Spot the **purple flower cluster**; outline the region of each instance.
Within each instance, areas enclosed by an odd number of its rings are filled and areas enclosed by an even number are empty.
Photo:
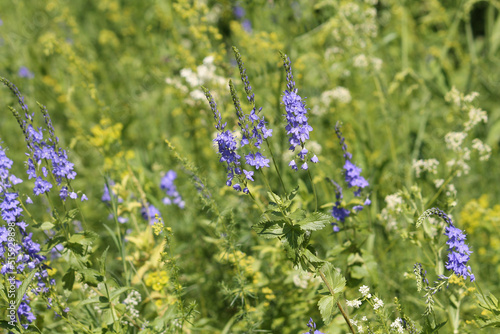
[[[339,123],[337,123],[335,129],[337,135],[340,141],[344,155],[345,163],[343,167],[345,176],[345,181],[347,184],[348,188],[357,187],[358,189],[353,193],[357,197],[361,196],[361,190],[369,185],[367,181],[360,175],[361,169],[351,162],[352,154],[347,151],[347,146],[345,143],[345,139],[341,134]],[[336,201],[331,213],[334,218],[339,222],[344,223],[345,219],[350,215],[351,211],[346,208],[342,205],[342,197],[343,199],[342,188],[336,182],[332,181],[335,187],[336,197]],[[363,204],[359,204],[352,207],[354,212],[359,212],[366,206],[371,204],[371,201],[367,198]],[[333,225],[334,232],[338,232],[339,228],[336,222],[331,225]]]
[[[28,271],[37,270],[31,291],[36,295],[49,292],[49,285],[54,285],[56,280],[49,280],[47,271],[43,261],[47,258],[39,254],[41,246],[32,239],[32,233],[27,234],[26,229],[27,225],[22,219],[22,214],[23,210],[20,206],[19,198],[19,194],[14,190],[14,186],[23,181],[9,173],[13,163],[6,155],[4,150],[0,145],[0,209],[2,219],[7,223],[7,227],[5,226],[0,227],[0,273],[8,278],[10,283],[19,288],[23,282],[14,278],[15,274],[26,274]],[[17,311],[20,319],[24,319],[30,323],[36,319],[29,306],[30,300],[25,294]],[[20,243],[16,237],[16,226],[20,236]],[[28,324],[23,324],[24,328],[28,328]]]
[[[475,280],[475,276],[471,271],[471,267],[466,264],[470,259],[469,255],[473,252],[469,250],[469,246],[465,244],[466,234],[461,230],[454,226],[453,222],[447,214],[438,208],[432,208],[426,212],[428,216],[432,215],[436,215],[443,219],[447,224],[444,234],[448,237],[448,241],[446,243],[449,247],[448,260],[444,267],[448,270],[452,270],[457,276],[461,276],[466,280],[468,276],[471,282]]]
[[[335,190],[336,196],[336,200],[335,204],[332,209],[331,214],[336,220],[342,223],[344,223],[346,218],[350,215],[350,211],[344,207],[343,207],[341,203],[343,198],[342,189],[342,187],[336,183],[337,182],[332,181],[336,189]],[[334,233],[335,232],[339,232],[341,230],[336,222],[334,222],[330,224],[332,224]]]
[[[347,146],[345,143],[345,139],[342,135],[338,121],[335,127],[335,129],[338,138],[339,138],[344,154],[345,163],[343,167],[345,172],[345,180],[349,188],[354,187],[358,187],[358,190],[354,192],[355,196],[360,197],[361,189],[369,186],[369,184],[364,177],[360,176],[362,169],[351,162],[352,157],[351,153],[347,151]]]
[[[243,111],[240,104],[239,99],[232,81],[229,82],[230,90],[238,119],[238,124],[241,129],[242,138],[240,142],[241,149],[247,145],[255,147],[258,151],[245,154],[245,163],[252,166],[257,170],[260,168],[269,167],[270,160],[261,153],[261,145],[267,138],[272,137],[273,130],[266,127],[265,117],[257,115],[261,112],[262,108],[257,109],[255,105],[255,96],[249,82],[241,55],[234,46],[233,49],[238,66],[242,82],[243,82],[248,101],[253,108],[247,116]],[[243,170],[246,180],[253,181],[253,172]]]
[[[239,20],[242,20],[242,26],[244,30],[250,33],[252,30],[252,26],[250,20],[249,20],[245,18],[244,17],[246,13],[244,8],[238,5],[234,7],[233,12],[234,16]]]
[[[227,123],[222,124],[221,115],[217,108],[217,105],[209,90],[204,88],[205,95],[208,100],[216,122],[216,129],[219,131],[214,141],[217,145],[220,156],[220,161],[226,165],[227,173],[227,180],[226,182],[227,186],[231,186],[234,178],[236,176],[240,177],[243,173],[240,160],[241,156],[237,152],[237,142],[232,132],[228,130],[225,130]],[[238,182],[232,186],[236,190],[241,191],[241,187]],[[248,194],[248,188],[244,187],[243,191]]]
[[[310,318],[309,322],[306,326],[310,328],[308,332],[302,333],[305,334],[324,334],[318,330],[316,330],[316,325],[312,319],[313,318]]]
[[[117,204],[118,203],[123,203],[123,199],[115,194],[111,188],[111,191],[108,187],[108,184],[104,184],[103,194],[101,198],[101,200],[109,205],[109,203],[113,200],[115,200]],[[123,217],[118,215],[117,219],[119,223],[123,224],[127,222],[128,222],[128,218]],[[108,219],[113,219],[114,215],[113,213],[109,213]],[[114,181],[110,180],[109,185],[110,187],[114,185]]]
[[[156,217],[157,215],[160,219],[161,218],[161,214],[159,210],[154,206],[148,202],[147,206],[143,206],[141,210],[141,214],[143,218],[144,219],[148,221],[151,226],[156,221]]]
[[[18,73],[19,77],[23,78],[27,78],[30,79],[34,78],[34,74],[26,67],[22,66],[19,70]]]
[[[167,196],[163,199],[163,203],[167,205],[174,204],[178,206],[178,207],[182,209],[185,207],[185,203],[182,199],[175,186],[174,181],[177,177],[176,171],[170,170],[163,176],[160,184],[160,188],[165,191]]]
[[[34,178],[35,182],[33,192],[37,196],[47,193],[52,189],[54,185],[48,181],[49,173],[55,178],[59,191],[59,195],[62,200],[66,200],[68,196],[74,200],[79,196],[73,191],[67,192],[71,189],[69,181],[75,178],[74,164],[68,161],[67,152],[58,146],[58,139],[55,135],[51,120],[45,106],[40,105],[41,112],[44,118],[47,129],[40,127],[36,128],[33,124],[34,113],[30,114],[27,106],[24,102],[24,98],[19,91],[16,86],[4,78],[0,79],[14,94],[18,99],[19,104],[24,112],[24,120],[13,108],[12,110],[23,131],[29,153],[27,153],[28,158],[26,163],[28,178],[30,179]],[[43,132],[48,130],[49,135],[46,139]],[[84,194],[80,197],[82,201],[88,199]],[[64,179],[66,185],[61,185]],[[42,164],[45,160],[46,165]]]
[[[290,60],[288,56],[282,55],[286,72],[287,82],[287,90],[285,90],[282,100],[285,107],[286,112],[285,116],[287,123],[285,128],[289,137],[290,150],[294,152],[297,146],[301,147],[300,151],[297,155],[301,162],[301,169],[306,170],[308,169],[307,161],[306,157],[309,152],[305,147],[305,143],[309,138],[309,133],[314,129],[308,124],[307,111],[305,104],[300,95],[297,94],[298,91],[295,87]],[[298,170],[297,163],[293,159],[288,165],[294,170]],[[313,155],[310,159],[311,162],[316,163],[319,161],[316,155]]]

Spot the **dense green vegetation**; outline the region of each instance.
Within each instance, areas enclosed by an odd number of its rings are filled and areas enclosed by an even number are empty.
[[[0,1],[0,99],[3,113],[0,124],[1,291],[2,329],[17,333],[315,333],[494,333],[500,325],[500,306],[494,296],[500,296],[500,191],[498,174],[500,133],[500,4],[496,1],[381,0],[297,1],[128,1],[7,1]],[[296,119],[291,128],[303,133],[307,123],[313,129],[291,150],[290,118]],[[241,156],[229,166],[234,176],[229,187],[227,163],[220,163],[221,158]],[[15,270],[8,270],[8,257],[15,252]],[[454,263],[450,253],[471,257]],[[234,135],[237,152],[225,146]],[[18,310],[10,324],[10,304]],[[250,145],[240,145],[243,138],[250,139]],[[24,98],[20,105],[15,86]],[[292,102],[297,93],[303,102]]]

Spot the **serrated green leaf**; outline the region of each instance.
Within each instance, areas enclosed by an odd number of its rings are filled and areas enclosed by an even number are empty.
[[[283,235],[283,231],[282,226],[287,222],[283,218],[271,216],[271,220],[266,219],[266,217],[263,217],[260,222],[252,226],[252,229],[256,231],[259,235],[265,238],[270,239],[279,237]]]
[[[301,229],[305,231],[312,231],[319,230],[323,229],[326,225],[330,223],[332,218],[331,216],[320,212],[315,212],[298,222],[298,225],[299,223]]]
[[[308,263],[310,263],[316,268],[326,262],[315,255],[315,251],[313,247],[310,245],[302,252],[303,259],[307,261],[304,265],[306,268]]]
[[[100,263],[100,269],[101,275],[105,275],[106,271],[106,259],[107,253],[109,249],[109,245],[104,251],[102,255],[101,254]]]
[[[298,225],[292,225],[288,223],[286,223],[283,228],[283,232],[287,242],[293,249],[297,249],[300,245],[299,238],[303,233]]]
[[[45,222],[41,224],[40,227],[41,230],[51,230],[56,226],[53,223],[49,222]]]
[[[269,192],[267,192],[270,203],[277,204],[275,205],[281,206],[283,202],[282,198],[278,195],[273,192],[267,191]]]
[[[262,227],[256,226],[252,228],[258,233],[258,235],[266,239],[270,239],[277,238],[283,235],[283,229],[276,224],[273,225],[269,227]]]
[[[287,199],[291,201],[291,199],[292,201],[297,194],[299,189],[299,186],[297,186],[297,187],[293,189],[287,197]]]
[[[116,289],[112,291],[111,290],[110,297],[111,301],[113,301],[117,298],[123,293],[129,290],[131,290],[134,288],[130,287],[123,287]]]
[[[78,209],[71,209],[73,210],[69,210],[66,214],[66,218],[70,219],[70,220],[76,217],[79,211]]]
[[[72,291],[75,279],[75,270],[71,269],[69,269],[63,277],[62,279],[64,284],[63,283],[63,287],[65,290]]]
[[[19,289],[18,289],[15,302],[16,302],[16,308],[15,306],[16,311],[18,309],[23,297],[24,296],[29,285],[33,279],[37,271],[33,269],[23,281]]]
[[[342,274],[330,263],[326,262],[321,269],[325,277],[327,283],[332,290],[334,295],[341,293],[344,289],[346,285],[346,281]],[[330,289],[327,289],[328,293],[331,293]]]
[[[294,212],[289,215],[288,214],[288,218],[295,222],[303,220],[306,216],[306,211],[302,209],[298,209],[294,211]]]
[[[334,308],[336,301],[335,297],[330,295],[321,298],[318,303],[318,307],[319,309],[324,323],[327,325],[331,322],[333,318]]]
[[[98,271],[93,269],[82,269],[84,270],[79,270],[79,273],[83,275],[83,282],[88,284],[92,286],[97,286],[97,284],[104,281],[105,280],[103,275]]]

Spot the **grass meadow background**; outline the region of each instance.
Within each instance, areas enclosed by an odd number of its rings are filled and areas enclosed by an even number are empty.
[[[77,333],[305,333],[311,317],[320,333],[347,333],[351,331],[336,306],[327,317],[318,307],[322,282],[318,275],[292,265],[280,239],[263,239],[253,226],[261,220],[260,208],[269,205],[268,190],[284,195],[273,163],[248,186],[256,200],[226,185],[226,172],[213,141],[217,134],[213,114],[200,86],[210,89],[229,131],[240,134],[228,83],[232,79],[247,114],[250,110],[231,46],[238,47],[258,106],[273,132],[269,146],[288,192],[300,186],[292,206],[329,215],[337,200],[332,179],[344,188],[343,204],[352,214],[343,222],[332,219],[309,237],[318,257],[337,267],[347,283],[336,297],[354,322],[356,333],[399,332],[390,324],[406,315],[401,333],[496,333],[500,320],[498,303],[491,299],[489,312],[481,295],[500,296],[500,189],[499,182],[500,104],[500,2],[459,0],[247,1],[117,1],[24,1],[4,0],[0,2],[0,74],[18,87],[39,125],[44,124],[36,102],[46,105],[61,147],[67,150],[77,175],[70,185],[80,195],[84,193],[89,199],[60,201],[55,188],[51,195],[36,197],[25,171],[26,145],[23,133],[8,106],[21,110],[9,88],[0,89],[0,144],[13,163],[11,172],[25,181],[15,187],[23,203],[29,195],[35,203],[27,205],[24,216],[56,283],[46,296],[25,292],[35,320],[19,319],[28,328],[4,326],[6,332]],[[414,263],[422,263],[431,287],[440,275],[452,276],[444,267],[448,250],[441,225],[432,220],[417,228],[416,219],[433,205],[451,216],[456,227],[466,232],[475,282],[454,276],[448,287],[436,293],[433,313],[426,315],[425,289],[419,292],[414,273]],[[296,88],[308,107],[308,122],[313,128],[306,146],[319,157],[319,164],[309,163],[309,172],[291,170],[282,98],[287,82],[280,51],[290,56]],[[357,214],[351,207],[358,200],[344,182],[342,148],[334,129],[337,122],[342,122],[342,132],[353,160],[369,183],[362,193],[372,203]],[[176,171],[175,188],[183,203],[163,204],[166,193],[159,183],[168,171]],[[385,304],[382,311],[365,301],[360,308],[346,306],[347,301],[362,297],[358,289],[365,284]],[[449,133],[467,133],[462,141],[452,144]],[[482,110],[488,114],[468,128],[467,123]],[[104,202],[106,184],[112,195]],[[17,279],[24,281],[28,273],[17,273]],[[330,223],[336,223],[341,230],[335,233]],[[48,310],[49,297],[54,306]]]

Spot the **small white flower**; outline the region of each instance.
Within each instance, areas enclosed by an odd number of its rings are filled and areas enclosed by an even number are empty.
[[[376,310],[384,306],[384,304],[382,300],[376,297],[374,299],[374,306],[373,304],[374,310]]]
[[[435,159],[423,159],[419,160],[414,160],[412,166],[413,169],[415,169],[416,177],[419,178],[421,173],[424,172],[429,172],[435,174],[437,174],[437,166],[439,165],[439,161]]]
[[[445,140],[447,148],[452,150],[456,152],[458,152],[462,151],[462,144],[467,135],[467,133],[463,132],[450,132],[445,135]]]
[[[347,306],[355,308],[359,308],[361,306],[362,302],[360,300],[356,299],[351,301],[347,300],[346,301]]]
[[[367,57],[363,54],[362,54],[355,56],[353,62],[353,66],[359,68],[366,68],[368,65],[368,61]]]
[[[395,321],[389,326],[394,330],[395,330],[399,333],[404,333],[404,329],[402,325],[402,320],[400,318],[396,318]]]
[[[368,295],[369,294],[369,290],[370,290],[368,286],[364,285],[359,288],[359,292],[364,296]]]
[[[436,188],[440,188],[443,183],[444,183],[444,179],[438,179],[434,180],[434,183]]]

